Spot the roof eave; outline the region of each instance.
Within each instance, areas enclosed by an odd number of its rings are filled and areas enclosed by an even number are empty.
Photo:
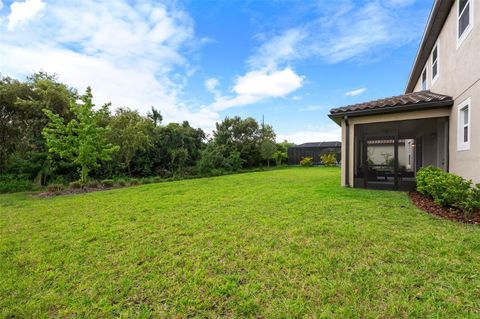
[[[453,106],[453,100],[450,99],[441,101],[429,102],[407,105],[402,105],[385,107],[372,109],[353,111],[340,112],[331,114],[329,114],[329,117],[338,124],[340,124],[342,118],[346,117],[352,117],[374,115],[384,114],[391,113],[396,113],[421,110],[434,108],[449,107]]]
[[[339,116],[336,116],[336,114],[330,114],[327,116],[337,124],[341,126],[341,121],[343,117],[343,115],[342,117],[340,113]]]

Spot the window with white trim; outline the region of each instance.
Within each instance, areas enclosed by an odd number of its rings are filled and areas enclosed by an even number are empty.
[[[437,43],[432,51],[432,83],[438,78],[439,70],[439,56],[438,43]]]
[[[457,37],[457,45],[459,46],[468,35],[472,29],[473,21],[473,0],[457,0],[457,14],[458,12],[457,19],[458,19],[457,24],[457,28],[458,32]]]
[[[471,99],[469,98],[461,103],[458,107],[458,128],[457,132],[458,140],[458,150],[470,150],[470,142],[471,130],[470,126],[471,112]]]
[[[422,73],[421,78],[421,86],[422,90],[426,90],[428,89],[427,82],[427,68],[425,67]]]

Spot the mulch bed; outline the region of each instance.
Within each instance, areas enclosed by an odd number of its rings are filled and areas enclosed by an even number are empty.
[[[451,209],[445,208],[436,203],[430,198],[417,192],[409,192],[409,196],[414,204],[421,209],[426,212],[440,217],[449,219],[454,221],[472,224],[480,225],[480,210],[470,215],[466,216],[461,212]]]
[[[98,186],[100,187],[92,188],[83,188],[67,189],[57,192],[44,192],[34,195],[35,197],[42,198],[47,198],[62,195],[70,195],[87,193],[100,191],[109,190],[117,188],[121,188],[119,187],[104,187]]]

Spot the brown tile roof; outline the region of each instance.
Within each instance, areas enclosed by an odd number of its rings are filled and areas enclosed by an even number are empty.
[[[362,111],[377,110],[385,109],[387,112],[388,108],[407,106],[424,105],[431,103],[433,107],[438,102],[453,102],[452,97],[427,91],[421,91],[382,99],[346,106],[338,108],[334,108],[330,110],[331,115],[340,115],[341,113]]]

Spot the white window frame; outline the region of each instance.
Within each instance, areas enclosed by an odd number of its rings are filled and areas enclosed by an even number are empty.
[[[432,85],[435,83],[439,76],[440,72],[440,53],[438,40],[437,42],[433,48],[432,50],[431,57],[431,67],[432,81]],[[433,71],[434,65],[436,62],[437,68],[437,72],[435,76],[433,76]],[[436,48],[437,52],[437,57],[436,61],[433,60],[433,53],[435,50]]]
[[[421,90],[427,90],[429,89],[428,84],[428,74],[427,65],[425,65],[424,69],[423,69],[420,77],[421,83]],[[425,72],[425,89],[423,86],[423,75]]]
[[[473,28],[474,20],[474,0],[467,0],[469,5],[469,19],[470,23],[469,25],[459,37],[459,24],[460,16],[461,12],[459,12],[460,8],[460,2],[461,1],[457,0],[457,11],[456,22],[457,28],[456,26],[457,49],[459,48],[464,41],[468,36]]]
[[[472,110],[471,101],[470,97],[458,105],[457,119],[458,117],[457,124],[457,151],[465,151],[470,149],[471,133],[471,122],[472,116],[471,112]],[[467,107],[468,111],[468,122],[466,125],[464,122],[464,117],[463,112]],[[464,142],[464,127],[466,126],[468,127],[468,131],[467,142]]]

